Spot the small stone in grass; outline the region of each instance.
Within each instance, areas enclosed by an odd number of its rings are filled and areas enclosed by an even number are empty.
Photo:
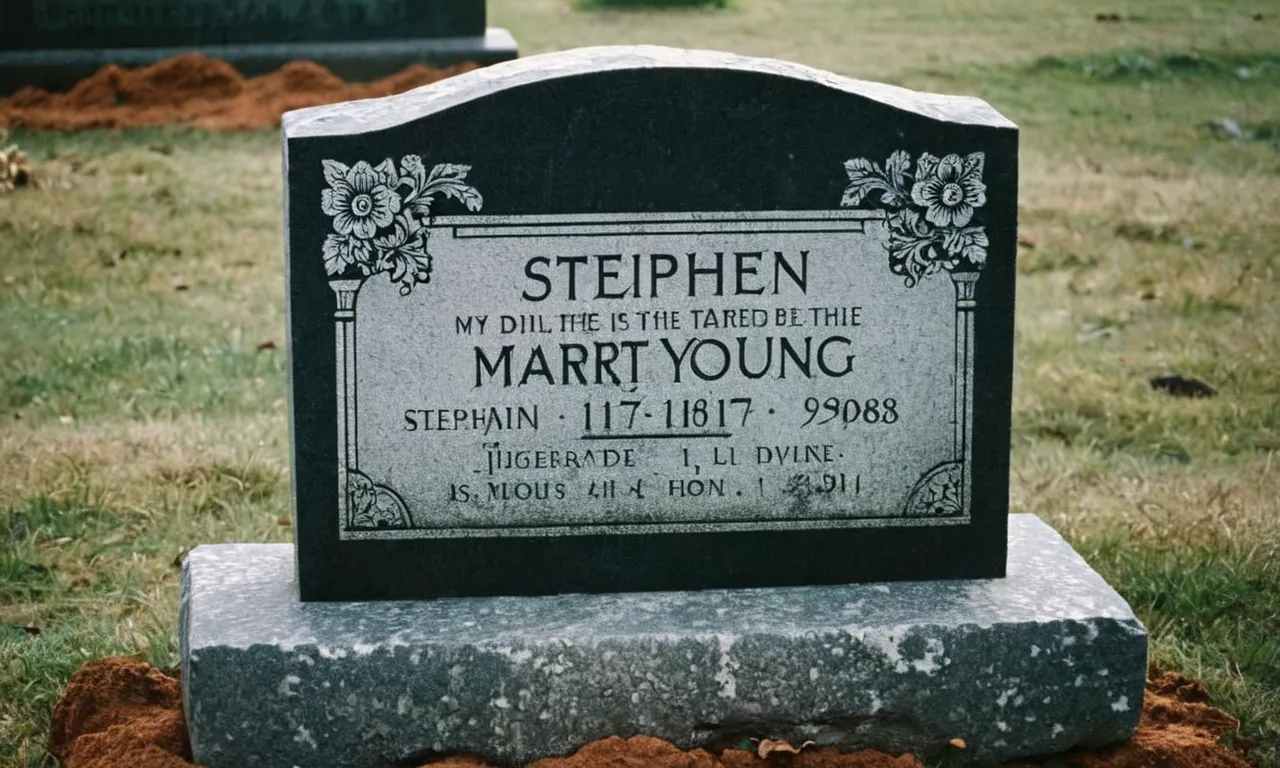
[[[1201,398],[1217,396],[1217,391],[1205,382],[1194,378],[1182,376],[1172,372],[1166,372],[1150,379],[1149,383],[1152,388],[1176,397]]]

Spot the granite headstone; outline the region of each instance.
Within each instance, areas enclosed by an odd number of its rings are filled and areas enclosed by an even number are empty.
[[[553,53],[472,72],[401,96],[289,113],[284,120],[286,247],[296,545],[197,546],[184,563],[180,625],[184,705],[195,760],[204,766],[416,764],[431,756],[466,753],[511,766],[567,752],[595,738],[648,734],[687,747],[762,738],[939,755],[958,737],[972,759],[990,762],[1125,739],[1138,723],[1146,671],[1146,632],[1124,601],[1043,521],[1007,512],[1017,129],[985,103],[859,82],[789,63],[650,46]]]
[[[1017,161],[1017,128],[981,101],[861,84],[793,65],[698,53],[675,56],[642,51],[571,54],[462,77],[394,99],[296,111],[284,119],[289,313],[296,530],[303,600],[688,589],[1002,576],[1006,547]]]
[[[411,63],[424,62],[441,65],[465,61],[487,64],[516,57],[516,42],[505,29],[486,27],[486,0],[7,0],[0,4],[0,95],[27,85],[62,91],[106,63],[137,67],[192,50],[229,61],[246,75],[262,74],[297,58],[317,61],[346,79],[363,81],[389,74]]]

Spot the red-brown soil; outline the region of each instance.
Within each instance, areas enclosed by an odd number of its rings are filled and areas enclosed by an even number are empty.
[[[64,768],[117,768],[122,765],[140,768],[190,768],[190,747],[182,711],[179,681],[146,664],[123,659],[104,659],[87,664],[73,675],[53,714],[49,751],[62,760]]]
[[[73,676],[54,712],[50,751],[62,760],[64,768],[192,768],[188,739],[182,715],[179,680],[148,665],[123,659],[105,659],[87,664]],[[1057,764],[1083,768],[1249,768],[1249,764],[1233,750],[1218,743],[1219,737],[1238,728],[1236,719],[1207,703],[1208,695],[1203,685],[1170,672],[1149,680],[1140,727],[1131,741],[1105,749],[1083,750],[1056,757]],[[613,737],[588,744],[569,757],[540,760],[529,768],[923,768],[923,764],[911,755],[893,756],[870,750],[842,754],[833,749],[805,749],[797,754],[775,753],[765,761],[752,752],[732,749],[716,754],[700,749],[683,751],[662,740],[639,736],[625,740]],[[488,768],[481,760],[468,757],[455,757],[431,763],[431,768]],[[1005,768],[1040,768],[1042,761],[1009,763]]]
[[[226,62],[191,53],[131,71],[109,64],[62,95],[29,86],[0,101],[0,126],[48,130],[75,130],[95,128],[119,128],[168,124],[185,124],[209,130],[241,130],[279,125],[281,113],[292,109],[400,93],[477,67],[469,62],[441,69],[414,64],[394,75],[369,83],[347,84],[323,67],[308,61],[294,61],[269,74],[247,79]]]

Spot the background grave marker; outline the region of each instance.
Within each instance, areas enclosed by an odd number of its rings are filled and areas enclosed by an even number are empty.
[[[465,61],[487,64],[516,57],[516,42],[505,29],[486,27],[486,0],[148,0],[8,0],[0,10],[0,95],[31,85],[51,90],[66,90],[104,65],[141,66],[193,51],[230,62],[245,75],[263,74],[299,58],[319,62],[341,77],[353,81],[373,80],[420,61],[443,66]]]

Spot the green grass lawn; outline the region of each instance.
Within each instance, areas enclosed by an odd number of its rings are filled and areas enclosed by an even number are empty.
[[[651,42],[788,58],[856,77],[983,97],[1022,126],[1022,151],[1012,505],[1051,521],[1128,600],[1151,630],[1153,662],[1204,680],[1218,703],[1243,720],[1241,737],[1259,766],[1280,767],[1280,21],[1263,2],[944,0],[875,4],[833,0],[730,0],[727,8],[589,11],[568,0],[490,0],[490,22],[511,28],[527,53],[591,44]],[[276,131],[215,135],[172,129],[118,133],[18,134],[13,138],[56,179],[43,189],[0,196],[0,767],[53,765],[43,750],[51,708],[68,676],[84,661],[105,655],[138,655],[163,666],[175,664],[178,565],[185,550],[202,542],[289,540],[280,174]],[[1146,380],[1169,369],[1205,380],[1220,392],[1211,399],[1177,399],[1151,389]],[[1207,127],[1219,117],[1235,120],[1246,135],[1237,141]]]

